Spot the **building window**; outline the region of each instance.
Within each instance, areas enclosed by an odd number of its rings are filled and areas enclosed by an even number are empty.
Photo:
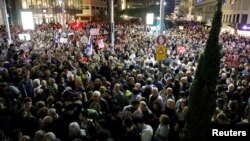
[[[236,23],[239,23],[240,15],[241,14],[237,14],[236,21]]]
[[[228,22],[228,15],[226,15],[226,19],[225,22]]]
[[[38,8],[42,8],[42,1],[41,0],[37,0],[37,6]]]
[[[95,6],[92,6],[92,10],[95,10]]]
[[[87,10],[90,9],[89,6],[83,6],[82,8],[83,10]]]
[[[230,0],[230,4],[234,4],[235,2],[235,0]]]
[[[96,7],[97,10],[99,10],[99,7]]]
[[[241,24],[242,22],[242,24],[246,24],[247,23],[248,15],[249,14],[242,14]]]
[[[232,19],[232,15],[229,15],[229,22],[233,22],[230,20]]]
[[[22,3],[22,9],[28,9],[28,5],[26,0],[23,0]]]
[[[242,11],[243,10],[248,10],[249,9],[250,1],[248,0],[244,0],[243,3]]]

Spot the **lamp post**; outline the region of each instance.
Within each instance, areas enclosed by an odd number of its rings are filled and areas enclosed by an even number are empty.
[[[8,15],[6,5],[6,1],[4,0],[0,0],[0,5],[2,5],[2,7],[1,7],[3,14],[2,12],[4,22],[6,27],[8,42],[8,44],[12,43],[11,35],[10,30],[8,18]]]
[[[201,25],[202,20],[202,16],[200,15],[198,17],[197,15],[197,20]]]
[[[111,35],[111,50],[114,51],[114,32],[115,28],[114,23],[114,0],[110,0],[110,25],[111,23],[110,27],[111,31],[110,29]]]
[[[59,4],[61,5],[62,13],[61,24],[62,22],[62,27],[65,28],[65,0],[59,0]]]
[[[163,34],[164,26],[164,10],[165,12],[164,7],[164,0],[160,0],[160,34]]]

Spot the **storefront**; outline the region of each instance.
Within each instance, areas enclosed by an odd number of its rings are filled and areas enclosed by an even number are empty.
[[[28,10],[33,12],[34,18],[36,24],[40,24],[44,22],[48,23],[53,22],[55,22],[62,23],[63,19],[66,22],[72,19],[75,15],[76,14],[80,12],[81,14],[82,0],[20,0],[21,4],[20,10]]]

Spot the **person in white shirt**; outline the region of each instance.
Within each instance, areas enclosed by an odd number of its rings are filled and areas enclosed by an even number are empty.
[[[153,134],[153,130],[151,126],[144,123],[143,118],[135,118],[134,121],[137,127],[141,129],[141,141],[151,141],[152,139]]]
[[[154,137],[154,141],[168,141],[169,139],[169,117],[166,115],[162,114],[160,117],[159,122],[160,120],[160,123],[155,133]]]

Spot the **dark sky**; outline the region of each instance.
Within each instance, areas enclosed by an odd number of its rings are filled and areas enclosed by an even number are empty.
[[[167,4],[167,10],[168,14],[174,12],[175,6],[175,0],[166,0]]]

